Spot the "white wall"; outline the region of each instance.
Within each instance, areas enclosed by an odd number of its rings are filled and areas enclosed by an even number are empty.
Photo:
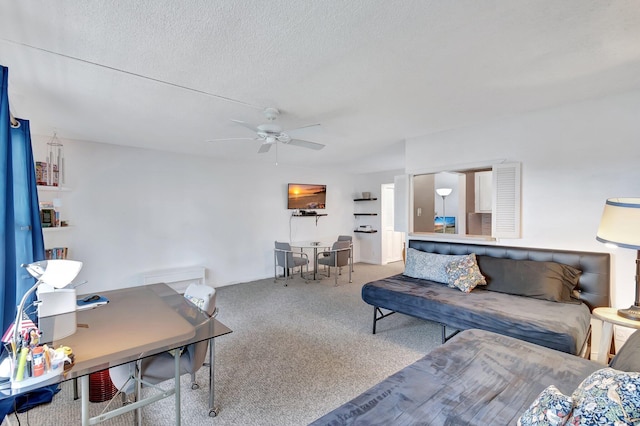
[[[267,277],[272,274],[272,247],[274,239],[289,240],[290,213],[286,208],[286,182],[324,183],[328,185],[327,216],[319,219],[317,227],[313,218],[292,218],[292,240],[317,239],[331,240],[340,234],[352,234],[355,226],[353,197],[366,190],[379,198],[381,183],[393,183],[393,177],[403,171],[357,175],[272,165],[231,164],[200,157],[62,139],[65,146],[68,184],[74,190],[63,196],[67,216],[74,228],[65,235],[55,234],[70,246],[71,257],[86,262],[79,278],[89,280],[81,291],[85,293],[139,284],[139,273],[156,269],[200,264],[208,268],[209,282],[216,286]],[[498,158],[522,162],[523,188],[523,239],[503,240],[500,244],[602,251],[609,250],[594,239],[605,199],[614,196],[638,196],[640,145],[638,139],[640,128],[637,112],[640,108],[640,91],[624,95],[570,105],[413,139],[406,141],[406,171],[472,164]],[[621,249],[613,254],[613,306],[628,306],[633,299],[634,251]],[[380,233],[374,234],[355,234],[355,261],[381,263]],[[36,161],[43,161],[47,137],[33,136]]]
[[[605,252],[610,250],[596,241],[595,237],[605,200],[610,197],[640,197],[640,121],[637,116],[640,109],[640,91],[559,107],[515,117],[508,117],[492,122],[408,140],[406,144],[406,171],[410,173],[418,170],[469,164],[500,158],[522,162],[522,239],[498,241],[505,245],[543,247]],[[635,251],[626,249],[612,251],[613,276],[612,305],[618,307],[628,307],[634,300]]]
[[[371,224],[378,232],[373,234],[365,233],[354,233],[354,252],[355,260],[375,264],[382,264],[381,241],[382,236],[381,229],[381,184],[394,184],[394,176],[403,174],[403,170],[395,170],[386,172],[362,174],[355,177],[353,198],[360,198],[363,192],[371,192],[372,197],[378,198],[379,200],[363,202],[367,205],[354,205],[355,203],[351,201],[352,206],[353,229],[361,224]],[[378,216],[355,219],[353,214],[357,211],[365,211],[378,214]]]
[[[84,266],[77,281],[88,280],[78,293],[88,293],[140,284],[141,273],[159,269],[198,265],[206,266],[208,273],[207,280],[214,287],[273,276],[273,240],[335,240],[339,234],[351,234],[353,230],[353,176],[340,172],[270,165],[232,164],[201,157],[103,144],[60,139],[64,145],[67,169],[67,184],[73,191],[62,194],[64,217],[74,227],[67,231],[45,234],[45,244],[69,245],[71,258],[83,261]],[[319,218],[317,225],[314,218],[291,218],[286,203],[287,182],[327,184],[327,216]],[[32,136],[36,161],[44,161],[47,137]]]

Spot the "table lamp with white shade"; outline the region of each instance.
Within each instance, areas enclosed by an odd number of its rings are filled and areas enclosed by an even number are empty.
[[[21,323],[23,318],[24,306],[30,295],[42,285],[47,285],[55,289],[62,289],[71,283],[81,270],[83,263],[78,261],[62,259],[50,260],[40,261],[29,264],[22,265],[37,281],[23,296],[17,310],[14,324],[13,343],[17,345],[19,340],[19,334],[21,330]]]
[[[596,239],[605,244],[620,247],[637,250],[636,263],[635,288],[635,302],[629,309],[618,309],[618,315],[628,319],[640,321],[640,198],[608,198],[606,202],[598,230]]]
[[[50,380],[55,380],[58,375],[62,374],[62,368],[51,367],[50,371],[45,371],[43,347],[41,339],[31,340],[34,336],[29,329],[35,326],[24,313],[26,303],[33,293],[41,287],[51,294],[63,291],[62,289],[71,283],[82,267],[82,262],[63,259],[56,259],[31,263],[22,265],[37,281],[23,296],[17,308],[16,316],[12,326],[3,337],[3,341],[11,343],[11,357],[2,361],[2,379],[9,377],[10,381],[3,382],[2,387],[9,383],[12,390],[19,390],[42,386]],[[76,306],[74,289],[64,297],[56,302],[49,298],[48,309],[52,314],[63,313],[68,317],[64,319],[65,326],[57,329],[65,333],[70,334],[76,331],[76,321],[75,314]],[[27,364],[32,365],[34,369],[32,377]],[[28,331],[25,341],[22,337],[24,331]],[[31,355],[33,364],[26,362]],[[68,300],[72,298],[73,304]],[[7,371],[5,364],[9,366]],[[36,372],[36,366],[40,367]],[[37,356],[39,362],[35,361]]]

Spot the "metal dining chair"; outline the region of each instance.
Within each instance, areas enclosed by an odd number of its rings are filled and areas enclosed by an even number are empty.
[[[340,275],[340,268],[344,266],[349,266],[349,281],[351,284],[352,280],[351,273],[352,269],[350,253],[351,250],[349,241],[337,241],[333,243],[331,250],[325,251],[318,253],[317,261],[319,265],[324,265],[328,267],[328,272],[327,276],[330,277],[331,271],[331,267],[335,268],[334,274],[335,276],[335,285],[338,286],[338,275]]]
[[[303,267],[306,267],[308,277],[308,268],[309,262],[308,255],[303,252],[298,252],[292,251],[291,245],[288,243],[275,241],[274,256],[274,282],[280,281],[278,279],[277,268],[279,267],[283,268],[284,286],[288,286],[288,281],[293,273],[293,269],[300,266],[300,276],[305,279],[306,283],[307,278],[303,273]]]
[[[352,236],[348,235],[339,235],[337,241],[349,241],[350,245],[350,250],[349,255],[351,263],[351,271],[354,272],[353,263],[353,255],[354,257],[353,248],[353,240]]]

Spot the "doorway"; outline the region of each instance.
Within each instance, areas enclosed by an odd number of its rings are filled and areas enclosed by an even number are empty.
[[[403,260],[402,253],[404,238],[404,232],[395,232],[394,225],[394,184],[381,184],[381,263],[384,264]]]

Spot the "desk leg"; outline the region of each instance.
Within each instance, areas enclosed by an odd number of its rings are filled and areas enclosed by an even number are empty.
[[[613,335],[613,324],[607,321],[602,321],[602,326],[600,342],[598,353],[597,361],[603,364],[608,364],[609,351]]]
[[[214,378],[215,374],[214,361],[215,363],[215,357],[214,353],[215,349],[215,339],[211,338],[209,341],[209,366],[210,370],[209,385],[209,417],[216,417],[219,413],[219,408],[214,406],[215,400],[215,382]]]
[[[81,391],[81,418],[82,426],[89,426],[89,375],[84,375],[80,377]]]
[[[175,376],[174,380],[175,396],[175,417],[176,415],[175,422],[176,426],[180,426],[181,423],[180,400],[180,356],[174,356],[175,362]]]

